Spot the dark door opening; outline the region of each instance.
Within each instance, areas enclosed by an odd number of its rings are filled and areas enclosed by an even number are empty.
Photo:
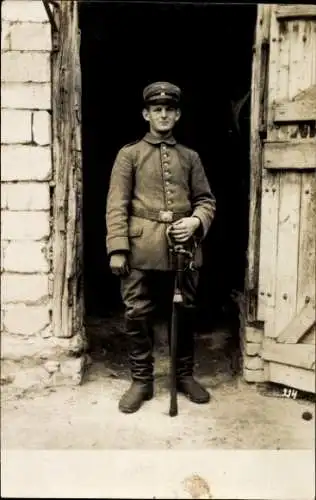
[[[225,5],[144,3],[88,2],[82,4],[80,9],[83,131],[83,154],[84,270],[86,315],[90,317],[106,318],[122,310],[118,280],[109,270],[105,246],[106,227],[104,218],[109,179],[113,163],[119,148],[142,137],[147,129],[141,115],[143,87],[154,80],[169,80],[183,89],[183,104],[182,117],[175,132],[177,140],[199,152],[217,201],[216,219],[204,244],[204,266],[199,291],[200,317],[199,332],[208,332],[232,320],[238,320],[238,311],[232,296],[235,290],[243,292],[248,236],[248,202],[250,169],[249,154],[249,128],[250,98],[242,109],[238,132],[233,116],[231,102],[241,99],[250,91],[252,52],[257,8],[256,4],[242,5]]]

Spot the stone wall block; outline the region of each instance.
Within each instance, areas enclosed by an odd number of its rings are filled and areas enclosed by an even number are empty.
[[[50,264],[47,255],[47,245],[45,242],[37,241],[10,241],[4,253],[2,266],[4,271],[15,273],[48,273],[50,270]]]
[[[263,330],[250,326],[246,326],[245,331],[245,339],[244,337],[245,342],[260,343],[262,343],[264,334],[263,331]]]
[[[41,0],[2,0],[2,19],[6,21],[22,22],[45,23],[50,23],[43,3]]]
[[[6,332],[17,335],[31,336],[36,334],[49,325],[50,321],[49,305],[32,306],[28,306],[24,304],[10,304],[3,310],[3,325]]]
[[[265,379],[264,370],[251,370],[244,368],[243,373],[243,377],[246,382],[253,383],[261,383],[265,381]]]
[[[262,358],[258,356],[250,356],[244,355],[243,364],[244,362],[244,367],[249,370],[263,370],[264,366],[264,362]]]
[[[50,82],[44,83],[37,83],[33,82],[23,83],[17,83],[11,82],[9,83],[3,82],[1,86],[1,108],[18,109],[48,110],[51,109],[51,86]]]
[[[50,52],[42,52],[28,51],[24,52],[20,51],[1,52],[1,82],[51,82],[51,67]]]
[[[48,211],[31,211],[27,212],[7,211],[2,211],[1,218],[1,240],[39,240],[50,237],[50,216]]]
[[[52,47],[52,36],[50,23],[19,22],[11,25],[10,28],[10,32],[11,50],[16,51],[51,51]]]
[[[50,210],[50,194],[48,182],[32,182],[10,183],[5,182],[1,184],[1,208],[12,211],[45,211]]]
[[[19,181],[37,181],[50,180],[52,172],[52,155],[50,147],[16,145],[15,145],[3,145],[1,149],[1,176],[2,182]]]
[[[25,110],[13,110],[1,109],[1,144],[16,144],[30,143],[32,139],[32,115],[31,111]]]
[[[51,144],[51,115],[46,111],[37,111],[33,113],[32,136],[33,140],[36,144],[45,146]]]
[[[1,277],[1,300],[2,304],[23,302],[23,303],[31,305],[33,303],[39,302],[43,303],[47,302],[49,293],[48,279],[48,275],[35,274],[31,275],[3,273]]]

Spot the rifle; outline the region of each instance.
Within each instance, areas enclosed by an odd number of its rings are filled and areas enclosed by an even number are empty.
[[[188,257],[192,259],[192,253],[185,249],[184,245],[180,244],[174,244],[170,236],[169,231],[167,234],[171,256],[176,258],[172,260],[174,269],[175,266],[175,273],[173,298],[170,339],[170,388],[170,399],[169,416],[173,417],[178,415],[177,389],[176,368],[177,355],[178,333],[178,316],[180,312],[179,310],[183,304],[182,286],[183,274],[185,270],[185,257]]]

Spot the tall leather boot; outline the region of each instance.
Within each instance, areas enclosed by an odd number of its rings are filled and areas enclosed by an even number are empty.
[[[129,361],[132,379],[132,383],[128,390],[124,393],[119,403],[119,410],[124,413],[134,413],[140,408],[144,401],[152,399],[153,395],[153,370],[152,341],[150,329],[146,320],[132,319],[126,319],[126,332],[130,340],[130,344]]]
[[[194,334],[194,326],[195,308],[189,308],[183,307],[180,312],[178,336],[177,353],[177,390],[185,395],[191,401],[198,404],[208,403],[210,399],[210,393],[193,377],[194,365],[194,349],[195,345]]]

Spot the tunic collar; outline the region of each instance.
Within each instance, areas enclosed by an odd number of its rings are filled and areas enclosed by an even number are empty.
[[[170,137],[163,138],[159,138],[155,136],[154,136],[149,132],[144,136],[144,140],[149,143],[155,145],[159,145],[163,143],[170,145],[175,145],[176,143],[176,141],[172,135],[168,136]]]

